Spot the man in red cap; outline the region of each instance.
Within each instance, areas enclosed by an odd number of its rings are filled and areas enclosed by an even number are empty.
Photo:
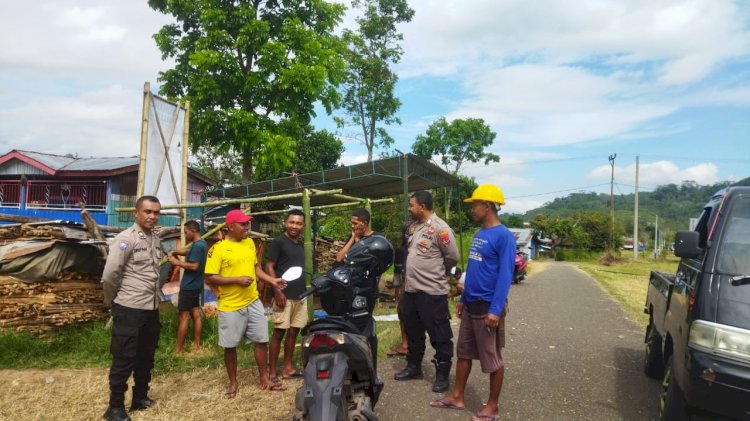
[[[263,305],[259,297],[256,279],[264,282],[276,289],[284,289],[287,283],[280,278],[275,278],[265,273],[257,260],[254,242],[246,236],[251,218],[240,210],[232,210],[226,214],[227,234],[225,240],[218,243],[209,251],[205,272],[207,285],[219,287],[219,345],[224,348],[224,357],[229,383],[225,398],[230,399],[235,397],[238,391],[237,372],[237,347],[242,341],[255,343],[255,358],[259,373],[260,386],[262,390],[283,391],[285,387],[279,382],[271,382],[268,371],[268,324]]]

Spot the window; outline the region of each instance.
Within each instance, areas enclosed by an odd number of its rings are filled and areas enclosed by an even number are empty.
[[[718,269],[723,273],[735,275],[741,275],[750,274],[750,197],[744,197],[740,196],[734,203],[728,217],[724,230],[719,251],[719,262]]]
[[[0,181],[0,206],[8,208],[10,207],[15,208],[19,208],[21,199],[20,188],[20,181]]]
[[[26,208],[31,208],[54,209],[70,209],[77,208],[79,202],[83,202],[88,210],[105,210],[107,206],[107,184],[103,181],[68,181],[46,180],[28,181],[27,190]]]

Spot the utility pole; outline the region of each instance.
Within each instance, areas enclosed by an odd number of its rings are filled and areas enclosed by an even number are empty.
[[[635,183],[634,206],[634,213],[633,236],[633,260],[635,261],[638,259],[639,245],[638,217],[639,205],[639,156],[636,156],[635,173]]]
[[[656,259],[658,255],[658,237],[659,239],[658,232],[658,215],[656,215],[655,225],[654,244],[654,259]]]
[[[613,193],[614,175],[614,162],[617,154],[613,154],[608,157],[611,167],[611,181],[610,204],[610,213],[609,248],[609,255],[611,255],[613,247],[614,227],[614,197]]]

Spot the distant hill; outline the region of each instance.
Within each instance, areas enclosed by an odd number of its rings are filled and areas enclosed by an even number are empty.
[[[670,184],[659,186],[652,192],[639,192],[639,230],[642,236],[648,232],[653,233],[653,226],[658,214],[659,230],[670,233],[689,228],[689,219],[698,217],[703,206],[714,193],[723,188],[732,185],[750,186],[750,177],[734,183],[728,182],[722,182],[711,185],[700,185],[691,181],[684,182],[680,185]],[[609,213],[610,198],[609,194],[589,193],[574,193],[562,198],[557,198],[541,207],[528,211],[524,216],[524,221],[529,221],[537,214],[554,215],[567,218],[577,211]],[[623,226],[626,233],[632,233],[633,227],[634,193],[623,195],[615,194],[615,221]]]

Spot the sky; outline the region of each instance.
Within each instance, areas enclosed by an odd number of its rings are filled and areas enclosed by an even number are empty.
[[[502,157],[498,164],[466,163],[460,173],[500,187],[506,195],[506,212],[523,212],[573,192],[609,192],[612,167],[608,158],[614,156],[615,195],[634,192],[636,156],[639,160],[639,191],[650,191],[659,185],[690,180],[704,185],[750,177],[750,2],[739,0],[598,0],[529,2],[521,0],[411,0],[415,18],[402,26],[404,55],[395,69],[400,78],[395,91],[402,103],[399,126],[387,127],[398,149],[405,152],[436,118],[482,118],[498,136],[489,150]],[[156,92],[158,73],[172,66],[163,60],[151,36],[172,19],[150,9],[146,1],[40,0],[19,7],[13,2],[0,2],[0,154],[15,149],[84,156],[129,156],[138,155],[143,84],[148,80]],[[366,161],[366,152],[353,127],[338,131],[346,149],[341,162],[347,164]],[[317,127],[334,129],[332,118],[321,112],[314,122]],[[350,10],[342,25],[352,25],[356,14]]]

